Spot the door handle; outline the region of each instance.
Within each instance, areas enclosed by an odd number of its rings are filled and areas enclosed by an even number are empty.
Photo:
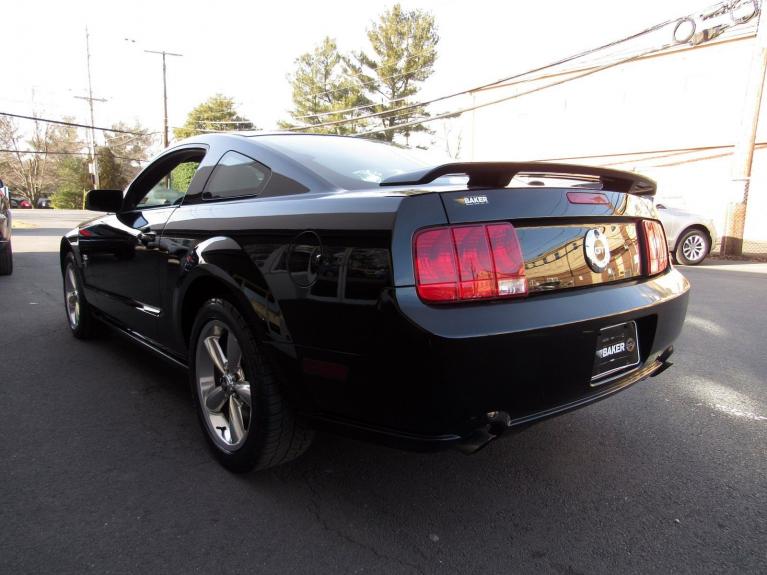
[[[145,231],[147,232],[141,231],[138,236],[138,240],[142,245],[146,246],[150,243],[156,241],[157,236],[155,232],[149,231]]]

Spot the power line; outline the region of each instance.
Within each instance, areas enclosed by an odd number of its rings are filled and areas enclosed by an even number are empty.
[[[667,44],[661,47],[653,49],[622,59],[590,69],[577,75],[552,83],[498,99],[429,117],[430,118],[405,123],[394,126],[372,130],[350,135],[353,137],[362,137],[370,135],[422,124],[442,119],[459,116],[467,112],[497,104],[524,96],[591,75],[616,66],[635,60],[656,52],[661,51],[673,46],[673,44]]]
[[[124,140],[117,140],[121,137],[119,135],[107,140],[107,147],[114,142],[114,145],[120,146],[124,146],[142,138],[154,135],[157,135],[157,133],[143,133]],[[129,135],[128,133],[123,136]]]
[[[729,148],[734,148],[734,144],[723,144],[725,145],[702,146],[687,148],[671,148],[647,150],[613,153],[592,154],[579,156],[572,156],[536,159],[533,161],[548,162],[561,162],[582,159],[613,158],[629,156],[637,156],[651,154],[667,154],[681,152],[688,153],[715,150]],[[767,141],[757,142],[756,145],[761,146],[767,146]],[[641,161],[645,158],[637,158],[637,161]]]
[[[192,128],[194,132],[203,134],[208,133],[217,134],[224,133],[228,133],[239,134],[245,132],[262,132],[266,130],[261,129],[257,129],[239,130],[235,129],[229,130],[212,129],[196,128]],[[175,127],[172,129],[190,129],[185,127]],[[272,130],[275,131],[286,131],[284,130]]]
[[[352,107],[340,110],[333,110],[304,115],[302,116],[294,116],[293,119],[298,120],[308,118],[325,116],[345,113],[370,108],[374,108],[383,105],[380,103],[370,103],[372,104]],[[389,103],[399,102],[407,99],[407,96],[394,99],[390,99]],[[307,125],[308,127],[312,125]]]
[[[359,75],[364,74],[360,66],[360,72],[352,70],[353,75],[355,80],[359,81],[359,87],[364,87],[413,74],[433,66],[434,62],[411,71],[380,78],[374,78],[364,82],[360,81]],[[298,116],[293,116],[293,120],[299,120],[307,118],[325,116],[363,109],[373,108],[382,104],[373,103],[368,105],[358,106],[342,110],[322,112]],[[333,89],[322,91],[310,94],[304,98],[308,99],[327,94],[331,94],[351,89],[349,87],[341,87]],[[406,61],[423,56],[428,52],[424,51],[407,57],[404,61]],[[398,102],[406,99],[406,97],[392,98],[386,98],[391,103]],[[306,86],[308,84],[302,83]]]
[[[595,48],[589,49],[542,66],[506,77],[495,81],[435,98],[424,102],[416,103],[386,111],[359,116],[352,119],[340,120],[288,129],[292,131],[309,128],[323,127],[391,114],[431,104],[460,96],[529,75],[573,61],[599,51],[624,43],[660,29],[678,20],[672,19],[652,26],[629,36],[608,43]]]
[[[90,156],[90,152],[77,152],[55,151],[31,150],[0,149],[0,153],[29,154],[58,155],[73,155]],[[143,159],[120,156],[112,154],[114,158],[140,162],[138,163],[149,161]]]
[[[338,110],[333,110],[298,116],[294,116],[295,120],[307,118],[326,116],[341,114],[369,108],[374,108],[383,105],[380,103],[373,103],[368,105],[356,106]],[[547,77],[545,74],[537,77],[520,79],[521,78],[509,79],[506,83],[494,84],[488,87],[504,87],[519,83],[531,82],[537,80],[544,79]],[[390,100],[390,103],[399,101],[406,100],[406,97]],[[398,109],[393,109],[380,113],[383,114],[394,113]],[[317,127],[318,125],[306,124],[302,127],[310,128]],[[557,74],[565,74],[572,73],[574,70],[566,70]],[[348,119],[349,122],[360,119],[360,116]],[[530,75],[536,73],[534,69],[525,74]],[[485,89],[489,86],[477,89],[477,91]],[[425,102],[425,105],[431,102]],[[396,115],[391,117],[398,117]]]
[[[430,67],[433,66],[433,62],[430,64],[410,71],[392,75],[378,79],[375,78],[365,82],[361,82],[359,78],[359,75],[365,72],[360,71],[360,74],[353,70],[354,78],[359,81],[360,81],[360,86],[363,87],[374,84],[378,82],[382,82],[415,73]],[[340,87],[331,90],[321,91],[307,95],[306,98],[308,99],[349,89],[348,87]],[[424,55],[428,52],[420,52],[405,58],[404,62]],[[299,119],[302,117],[297,117],[293,119]],[[397,99],[389,101],[396,101]]]
[[[23,115],[4,112],[0,112],[0,115],[10,117],[29,120],[38,121],[46,123],[91,129],[107,132],[135,135],[154,135],[160,132],[142,132],[130,131],[112,128],[107,128],[77,123],[58,120],[54,120],[32,116]]]
[[[497,104],[559,85],[594,74],[607,69],[661,52],[679,44],[675,40],[659,47],[651,49],[601,65],[585,69],[582,73],[542,86],[505,97],[430,117],[424,120],[411,121],[393,126],[353,134],[352,137],[360,137],[389,131],[417,125],[441,119],[459,116],[467,112]],[[744,22],[739,22],[728,26],[732,27]],[[483,86],[484,89],[493,85]]]
[[[195,120],[195,124],[199,125],[212,124],[232,124],[236,125],[245,124],[253,124],[253,122],[249,120],[234,121],[230,121],[204,120]]]
[[[354,122],[365,119],[386,116],[390,114],[399,115],[404,112],[481,90],[520,78],[579,59],[597,52],[625,43],[673,24],[693,17],[689,15],[685,17],[670,19],[642,30],[633,34],[561,59],[552,63],[506,77],[499,80],[422,102],[418,102],[397,108],[380,112],[358,116],[351,118],[316,124],[309,124],[288,129],[288,131],[298,131],[304,129],[313,129],[338,125]],[[406,124],[394,126],[364,133],[379,133],[405,126]],[[457,114],[454,112],[449,114],[442,114],[434,119],[446,117]],[[359,109],[367,106],[362,106],[349,110]],[[412,123],[408,125],[416,125]]]
[[[354,72],[354,79],[360,82],[358,87],[364,87],[389,80],[413,74],[432,66],[432,64],[407,72],[405,72],[378,79],[374,78],[368,81],[362,82],[358,76],[364,72],[358,73]],[[353,87],[346,86],[311,94],[304,97],[307,99],[311,99],[320,96],[348,90]],[[314,114],[295,117],[297,119],[314,116]],[[391,102],[400,100],[403,98],[394,98],[396,99],[386,98]],[[366,108],[370,106],[362,106]],[[305,86],[308,85],[304,83]]]

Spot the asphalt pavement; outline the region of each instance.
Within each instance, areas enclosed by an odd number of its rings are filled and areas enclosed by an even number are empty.
[[[711,265],[682,269],[693,285],[687,324],[673,355],[674,367],[603,402],[542,423],[469,457],[456,452],[413,454],[320,434],[311,450],[299,460],[275,470],[243,476],[232,475],[210,458],[196,421],[185,374],[109,330],[96,341],[80,342],[67,332],[57,254],[61,233],[87,216],[82,212],[33,211],[16,214],[14,275],[0,279],[0,573],[654,573],[763,573],[767,572],[767,357],[764,350],[767,316],[767,270],[763,264]]]

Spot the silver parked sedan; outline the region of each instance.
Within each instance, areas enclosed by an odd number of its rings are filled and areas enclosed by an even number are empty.
[[[662,204],[656,204],[660,219],[665,229],[669,249],[677,263],[688,265],[696,265],[703,261],[717,241],[717,233],[712,220],[698,214],[679,209],[669,208]]]

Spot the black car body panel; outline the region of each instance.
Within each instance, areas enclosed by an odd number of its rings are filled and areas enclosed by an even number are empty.
[[[291,136],[248,137],[210,134],[187,141],[165,152],[148,167],[161,166],[171,155],[197,151],[202,159],[180,204],[139,209],[134,206],[145,172],[128,187],[122,210],[82,224],[62,239],[62,257],[72,250],[84,279],[86,299],[104,319],[181,364],[187,362],[189,333],[198,305],[212,294],[228,298],[246,314],[255,335],[285,372],[286,394],[299,411],[318,425],[406,447],[427,448],[466,442],[493,423],[489,414],[504,413],[506,427],[520,426],[595,401],[663,369],[684,321],[689,284],[672,266],[654,278],[641,274],[644,258],[636,230],[640,219],[657,219],[652,203],[627,192],[603,190],[607,204],[572,204],[566,195],[572,188],[467,188],[466,184],[407,184],[346,190],[326,175],[309,169],[305,156],[285,153]],[[431,305],[420,300],[415,288],[413,236],[421,228],[500,220],[512,222],[519,232],[531,277],[539,277],[538,288],[522,299]],[[636,321],[641,364],[593,385],[590,377],[599,329],[627,321]],[[257,196],[210,201],[205,195],[212,171],[229,150],[254,158],[269,171]],[[604,274],[585,269],[582,256],[584,231],[597,226],[625,237]],[[482,194],[485,203],[469,206],[461,200],[469,194]],[[287,139],[285,146],[272,146],[275,137]],[[546,272],[535,276],[540,261]]]
[[[12,231],[12,221],[11,198],[10,192],[0,179],[0,251],[6,250],[10,244]]]

